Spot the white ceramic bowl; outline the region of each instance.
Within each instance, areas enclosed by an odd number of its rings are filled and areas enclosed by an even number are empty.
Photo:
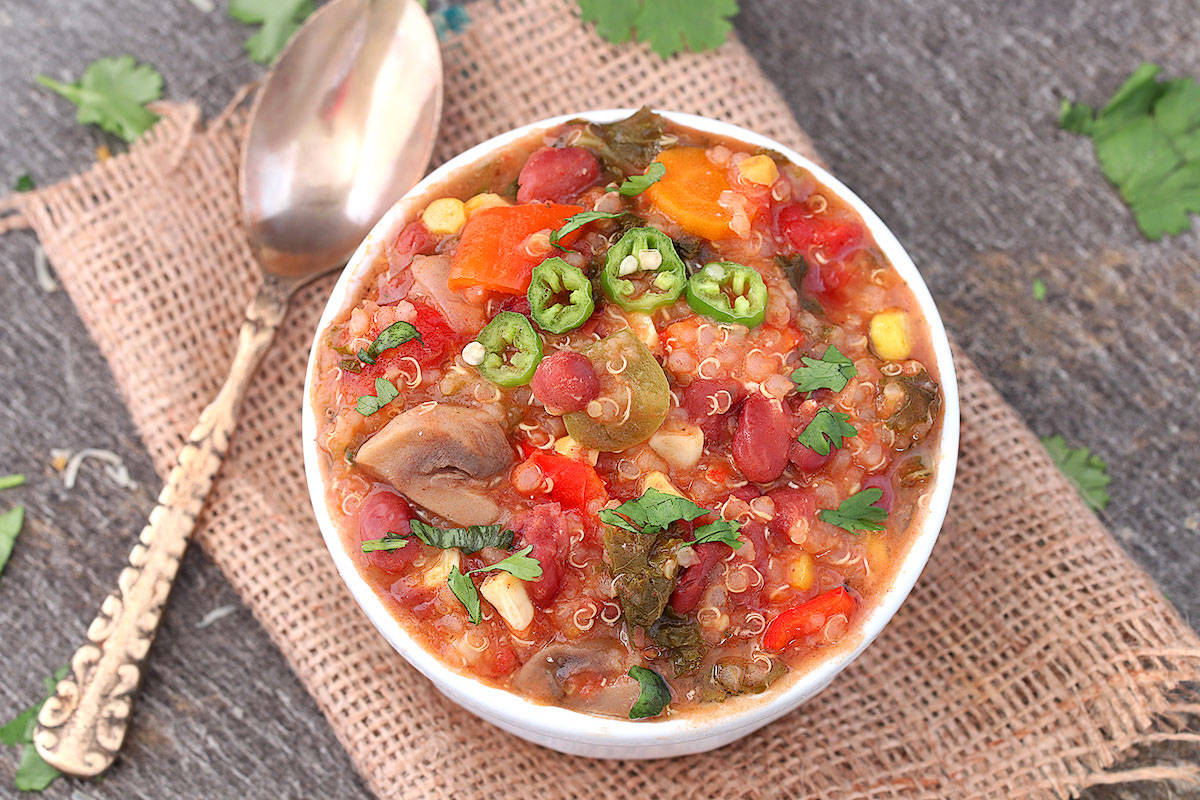
[[[782,144],[732,124],[693,115],[671,112],[659,112],[679,124],[777,151],[812,173],[815,179],[848,203],[862,218],[880,248],[912,290],[929,327],[943,394],[943,420],[933,487],[926,515],[890,587],[860,622],[856,638],[805,671],[793,670],[763,695],[732,698],[709,712],[694,713],[675,719],[636,722],[597,716],[531,702],[516,694],[484,684],[443,664],[405,630],[359,573],[327,508],[325,487],[316,444],[316,418],[311,398],[317,339],[354,297],[363,274],[419,207],[425,192],[456,172],[536,130],[549,128],[575,118],[607,123],[628,116],[634,109],[612,109],[560,116],[515,129],[478,145],[438,167],[391,208],[353,255],[335,287],[321,318],[308,367],[303,412],[303,445],[308,486],[317,521],[339,573],[363,611],[392,646],[451,700],[495,725],[525,739],[565,753],[604,758],[658,758],[700,752],[727,744],[777,719],[819,692],[868,646],[897,611],[921,573],[939,533],[949,500],[955,471],[959,431],[958,391],[950,349],[938,311],[916,267],[895,236],[866,204],[827,171]]]

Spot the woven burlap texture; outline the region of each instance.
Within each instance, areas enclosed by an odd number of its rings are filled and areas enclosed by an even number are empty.
[[[1090,784],[1115,779],[1103,771],[1139,743],[1178,737],[1190,710],[1181,688],[1200,677],[1200,642],[1080,501],[1009,407],[961,353],[962,437],[959,476],[945,530],[914,593],[876,643],[822,694],[787,717],[717,753],[657,762],[605,762],[557,755],[502,733],[449,703],[393,652],[359,611],[335,572],[311,515],[301,460],[299,410],[308,344],[332,279],[301,291],[249,395],[236,440],[202,521],[199,540],[285,654],[375,792],[382,798],[571,797],[1008,798],[1065,797]],[[7,227],[31,224],[111,368],[160,474],[165,474],[198,412],[215,392],[231,359],[235,330],[258,275],[240,223],[236,181],[242,114],[227,114],[202,130],[194,105],[164,105],[162,121],[128,152],[58,186],[8,199]],[[514,125],[573,109],[649,104],[730,119],[809,152],[809,145],[777,93],[736,40],[714,53],[661,61],[641,46],[609,47],[582,25],[567,0],[506,0],[471,5],[471,27],[445,44],[446,106],[436,161]],[[1181,777],[1190,770],[1166,768],[1141,775]]]

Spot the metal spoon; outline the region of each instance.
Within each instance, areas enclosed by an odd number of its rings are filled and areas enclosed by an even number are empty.
[[[259,254],[264,280],[246,315],[228,378],[189,436],[118,581],[71,660],[71,669],[42,708],[34,736],[35,748],[48,763],[67,774],[97,776],[113,762],[124,738],[142,668],[178,567],[236,425],[237,411],[254,371],[266,353],[292,293],[303,284],[341,265],[387,208],[421,177],[430,158],[442,107],[442,70],[436,34],[416,0],[333,0],[309,19],[282,55],[253,107],[241,165],[241,194],[246,229]]]

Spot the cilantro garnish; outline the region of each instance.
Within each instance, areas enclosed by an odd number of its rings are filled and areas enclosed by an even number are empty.
[[[358,350],[357,357],[362,362],[373,365],[382,352],[397,347],[414,339],[423,344],[420,332],[413,324],[403,321],[398,321],[385,328],[367,348]]]
[[[535,580],[542,576],[543,571],[539,560],[527,556],[532,550],[532,544],[496,563],[462,573],[457,566],[452,567],[447,578],[447,585],[468,611],[469,618],[473,624],[480,624],[482,618],[479,595],[471,576],[476,574],[498,570],[504,571],[523,581]]]
[[[887,519],[887,511],[873,504],[882,498],[882,490],[874,487],[862,490],[843,501],[837,509],[823,509],[818,512],[818,516],[821,520],[854,533],[862,531],[878,531],[886,529],[882,523]]]
[[[38,714],[46,701],[53,694],[57,683],[65,677],[69,666],[63,665],[52,676],[42,679],[46,694],[40,701],[20,713],[12,720],[0,728],[0,744],[22,747],[22,755],[14,777],[15,788],[21,791],[43,791],[62,773],[44,761],[37,752],[32,742]]]
[[[628,670],[628,675],[638,681],[640,687],[639,696],[630,709],[629,714],[629,719],[641,719],[659,715],[667,706],[671,699],[669,687],[664,678],[655,671],[645,667],[633,666]]]
[[[228,15],[245,25],[262,25],[259,31],[246,40],[244,47],[251,59],[259,63],[268,64],[282,51],[290,38],[299,28],[301,23],[314,11],[314,3],[310,0],[229,0]]]
[[[734,549],[739,549],[743,543],[739,537],[740,521],[722,519],[698,527],[695,531],[695,539],[684,544],[690,546],[718,542],[723,543]]]
[[[1040,302],[1045,300],[1047,295],[1047,288],[1045,283],[1040,279],[1034,279],[1031,289],[1033,299]]]
[[[801,358],[803,365],[792,372],[791,379],[796,385],[798,391],[807,392],[825,388],[837,392],[844,389],[849,379],[857,375],[857,370],[851,360],[831,345],[827,349],[820,360],[805,356]]]
[[[1075,487],[1086,503],[1092,510],[1099,511],[1104,509],[1110,498],[1106,488],[1112,480],[1107,473],[1107,464],[1101,457],[1090,453],[1088,447],[1070,448],[1063,437],[1056,435],[1041,440],[1053,461]]]
[[[672,523],[682,520],[692,521],[710,512],[687,499],[648,487],[639,498],[625,502],[613,509],[600,510],[599,516],[601,520],[609,524],[634,533],[654,534],[667,529]]]
[[[35,188],[35,184],[31,176],[27,173],[26,173],[19,176],[14,183],[14,191],[21,192],[26,192],[31,191]]]
[[[0,490],[8,489],[18,487],[24,484],[26,479],[24,474],[12,474],[10,475],[0,476]]]
[[[376,394],[360,396],[356,403],[356,411],[365,416],[369,416],[375,413],[399,396],[398,390],[393,383],[379,376],[375,381]]]
[[[44,75],[37,76],[36,81],[66,98],[78,106],[76,120],[82,124],[95,124],[129,142],[133,142],[159,119],[158,115],[145,108],[146,104],[161,98],[163,80],[161,74],[148,64],[137,64],[132,56],[127,55],[114,58],[102,58],[90,63],[77,83],[66,84]]]
[[[717,48],[725,41],[731,30],[730,18],[738,13],[738,0],[579,0],[583,21],[596,23],[597,34],[616,45],[635,39],[647,42],[660,57],[666,59],[686,48],[695,52]]]
[[[24,507],[18,506],[0,515],[0,573],[2,573],[13,549],[16,539],[22,528],[24,517]]]
[[[605,191],[617,191],[623,196],[635,196],[640,194],[662,178],[665,174],[666,169],[663,163],[655,161],[650,164],[644,174],[634,175],[627,178],[617,187],[610,187]]]
[[[550,234],[550,243],[560,249],[567,249],[560,244],[561,238],[584,225],[594,221],[605,219],[613,219],[623,216],[626,212],[611,212],[588,211],[576,214],[567,219],[563,226]]]
[[[1200,84],[1189,78],[1158,82],[1159,65],[1144,63],[1138,67],[1099,112],[1087,105],[1063,100],[1058,123],[1063,129],[1090,137],[1101,169],[1110,182],[1116,186],[1144,235],[1153,241],[1165,234],[1179,234],[1189,228],[1189,213],[1200,213]]]
[[[841,449],[844,437],[857,436],[858,430],[848,422],[849,414],[831,411],[826,408],[820,408],[812,420],[798,437],[798,442],[823,456],[830,454],[830,446]]]

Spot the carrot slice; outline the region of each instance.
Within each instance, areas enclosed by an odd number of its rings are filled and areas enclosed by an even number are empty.
[[[645,195],[657,209],[672,219],[689,233],[711,240],[729,238],[733,234],[729,226],[733,214],[718,203],[722,192],[732,189],[725,170],[708,159],[704,147],[674,147],[660,153],[657,159],[666,169],[664,176],[646,190]],[[749,213],[753,216],[756,209],[752,205]]]
[[[571,216],[584,210],[580,206],[552,203],[530,203],[518,205],[488,208],[478,211],[471,216],[462,230],[459,246],[454,254],[447,285],[453,290],[477,287],[502,294],[521,295],[527,291],[533,267],[542,261],[543,257],[530,255],[523,246],[527,237],[539,231],[558,229]],[[581,228],[562,237],[561,244],[568,245],[583,233]]]

